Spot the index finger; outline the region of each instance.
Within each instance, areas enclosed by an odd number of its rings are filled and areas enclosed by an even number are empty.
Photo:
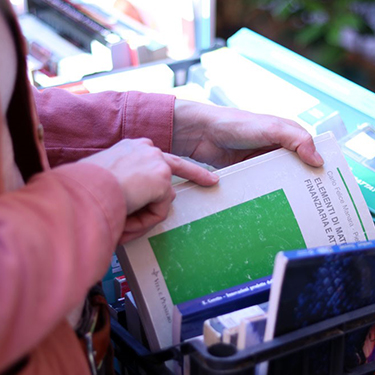
[[[167,163],[171,169],[173,175],[192,181],[202,186],[211,186],[215,184],[219,181],[219,176],[216,174],[192,162],[183,159],[177,156],[168,153],[164,153],[164,158]]]

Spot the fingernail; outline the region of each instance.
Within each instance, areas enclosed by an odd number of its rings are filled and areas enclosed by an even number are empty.
[[[320,154],[316,151],[314,153],[314,159],[316,160],[317,164],[321,165],[320,166],[324,164],[324,161]]]
[[[213,182],[217,183],[218,182],[220,178],[219,175],[216,174],[211,172],[210,175],[211,173],[211,178]]]

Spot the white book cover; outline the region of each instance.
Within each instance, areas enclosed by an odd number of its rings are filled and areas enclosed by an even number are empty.
[[[119,248],[117,254],[137,304],[151,349],[155,350],[172,345],[172,313],[174,305],[223,289],[272,274],[275,256],[280,251],[346,243],[375,238],[375,230],[367,205],[336,140],[332,133],[328,132],[315,137],[315,143],[326,164],[319,168],[310,167],[301,161],[296,153],[283,149],[277,150],[217,171],[220,176],[220,182],[212,187],[201,187],[189,181],[176,185],[177,195],[166,220],[155,227],[145,235]]]
[[[347,130],[338,111],[322,102],[317,98],[294,85],[231,49],[226,46],[212,51],[201,54],[201,65],[205,70],[205,77],[209,80],[204,83],[206,89],[210,89],[214,96],[220,91],[220,96],[231,106],[255,113],[273,115],[296,121],[314,136],[327,131],[332,131],[338,140],[347,134]]]
[[[90,77],[83,80],[83,84],[90,93],[95,93],[110,90],[122,92],[136,90],[145,92],[162,93],[171,90],[174,86],[175,75],[171,68],[167,64],[161,63],[134,69],[130,69],[122,71],[99,75],[96,77]]]
[[[264,308],[267,303],[251,306],[209,319],[204,322],[204,327],[203,331],[205,344],[208,346],[221,342],[236,345],[237,347],[242,323],[251,321],[256,317],[262,316],[264,319],[266,312]]]
[[[237,348],[240,350],[253,347],[263,342],[264,338],[265,329],[267,321],[267,314],[265,311],[262,315],[258,315],[253,317],[246,318],[241,321],[240,326],[238,331]]]

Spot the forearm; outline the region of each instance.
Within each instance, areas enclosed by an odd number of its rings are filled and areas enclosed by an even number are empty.
[[[44,129],[45,137],[45,145],[51,167],[83,158],[110,147],[124,138],[134,139],[144,137],[151,139],[157,147],[166,152],[170,152],[172,140],[174,96],[168,95],[145,93],[133,91],[123,93],[110,91],[94,94],[76,95],[61,89],[48,89],[40,92],[34,88],[33,91],[39,116]]]
[[[176,99],[174,109],[174,123],[173,134],[172,153],[177,155],[190,157],[194,151],[194,147],[199,141],[202,138],[206,124],[206,120],[204,108],[201,104],[186,100]]]
[[[106,271],[112,254],[122,231],[126,215],[125,204],[121,190],[115,178],[108,172],[96,166],[78,165],[70,165],[37,175],[23,188],[15,192],[3,194],[0,198],[0,294],[1,298],[0,321],[0,371],[8,364],[23,355],[45,337],[85,295],[89,287],[101,278]]]

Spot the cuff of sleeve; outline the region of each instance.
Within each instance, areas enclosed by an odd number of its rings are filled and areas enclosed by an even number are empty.
[[[71,181],[74,181],[77,187],[86,190],[94,203],[99,207],[107,223],[113,246],[116,246],[124,227],[126,216],[126,203],[120,185],[113,174],[103,168],[93,164],[87,163],[74,163],[54,168],[51,172],[55,174],[63,176]]]
[[[146,93],[131,91],[126,93],[124,106],[123,129],[123,138],[132,138],[132,139],[144,137],[150,138],[153,142],[155,146],[160,148],[163,152],[171,152],[173,131],[173,121],[175,96],[164,94]]]

